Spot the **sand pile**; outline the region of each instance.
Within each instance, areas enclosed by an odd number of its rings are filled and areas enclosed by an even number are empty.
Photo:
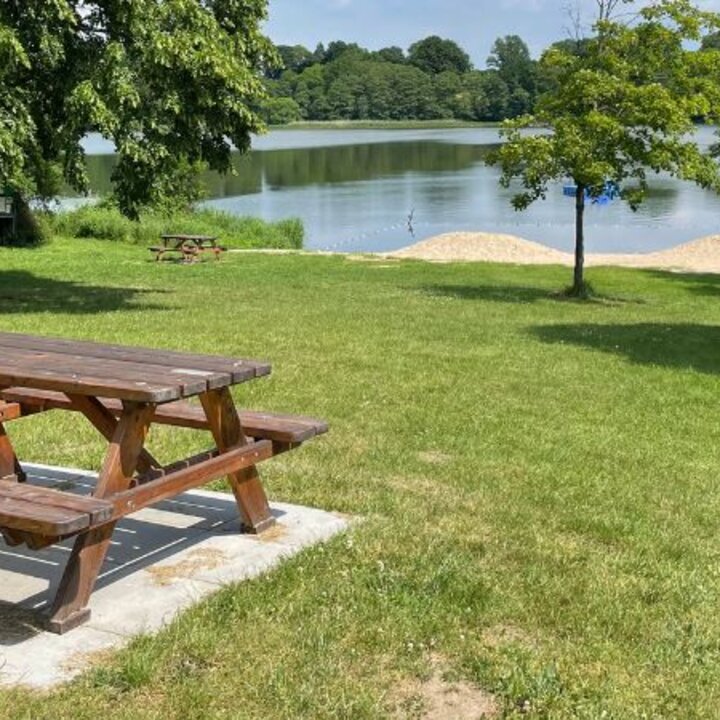
[[[438,262],[477,261],[533,265],[538,264],[549,264],[574,265],[573,254],[556,250],[543,245],[510,235],[487,233],[456,232],[437,236],[389,254],[389,257],[419,259]],[[587,266],[611,265],[615,266],[720,273],[720,234],[696,240],[667,250],[643,254],[586,254]]]

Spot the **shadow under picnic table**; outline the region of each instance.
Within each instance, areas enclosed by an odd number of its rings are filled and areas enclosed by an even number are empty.
[[[207,494],[193,492],[179,495],[126,517],[119,522],[113,535],[111,546],[96,585],[96,591],[132,574],[150,568],[157,563],[203,542],[211,534],[240,534],[238,511],[233,495],[219,497],[217,493]],[[34,551],[24,547],[9,547],[0,540],[0,647],[17,644],[42,631],[42,613],[52,602],[75,538],[39,551]],[[93,489],[93,478],[70,470],[45,470],[29,467],[29,483],[88,495]],[[169,572],[165,569],[152,570],[155,582],[161,585],[173,578],[162,574]],[[285,513],[273,508],[273,515],[279,519]],[[178,571],[183,572],[194,569],[183,566]]]

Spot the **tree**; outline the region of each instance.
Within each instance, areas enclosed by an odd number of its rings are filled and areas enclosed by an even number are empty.
[[[301,119],[301,113],[300,108],[295,100],[289,97],[272,97],[265,100],[262,104],[262,112],[265,122],[269,125],[286,125],[297,121]]]
[[[464,100],[462,80],[460,75],[452,71],[446,71],[434,77],[434,89],[439,111],[444,118],[453,118],[459,116],[462,112],[462,105]]]
[[[278,45],[276,49],[280,59],[280,67],[270,68],[268,76],[274,79],[279,78],[283,70],[290,70],[294,72],[300,72],[310,65],[314,63],[314,53],[302,45],[289,46],[285,45]]]
[[[478,89],[483,100],[482,104],[477,104],[478,115],[477,119],[485,121],[496,121],[508,118],[510,94],[507,86],[495,69],[477,73],[478,79]]]
[[[493,45],[490,55],[487,60],[488,67],[496,69],[499,75],[510,88],[521,87],[529,91],[534,89],[535,79],[535,64],[530,55],[528,47],[518,35],[511,35],[503,38],[498,38]]]
[[[249,148],[251,133],[262,131],[262,122],[254,109],[264,94],[261,73],[276,61],[271,43],[259,32],[266,15],[266,0],[176,0],[172,2],[107,0],[5,0],[0,6],[0,76],[3,90],[0,102],[0,183],[26,195],[54,195],[61,178],[82,192],[87,186],[81,139],[91,127],[116,144],[119,158],[113,177],[116,196],[121,210],[134,218],[144,205],[172,198],[187,178],[187,168],[202,163],[221,172],[230,170],[231,143],[243,152]]]
[[[531,58],[529,50],[524,41],[518,35],[512,35],[496,39],[487,62],[488,66],[496,71],[499,78],[504,82],[509,94],[507,105],[507,117],[516,117],[529,113],[533,108],[536,100],[538,81],[537,63]]]
[[[324,63],[331,63],[339,59],[346,54],[351,53],[355,56],[367,56],[367,51],[355,43],[347,43],[343,41],[333,41],[326,48],[322,61]]]
[[[453,41],[448,39],[443,39],[438,36],[431,36],[413,44],[409,49],[408,56],[409,63],[429,74],[437,74],[447,71],[454,71],[461,74],[471,70],[472,66],[469,56],[462,48]]]
[[[294,99],[301,109],[303,119],[322,120],[327,119],[328,109],[326,91],[325,66],[316,63],[308,68],[299,75],[296,82]]]
[[[382,48],[372,54],[374,58],[387,62],[397,64],[404,64],[408,61],[402,48],[395,46],[388,47]]]
[[[507,141],[494,158],[502,168],[502,184],[507,187],[518,178],[524,189],[513,198],[513,206],[520,211],[547,194],[550,183],[570,177],[575,185],[575,268],[571,294],[581,296],[587,292],[584,277],[584,215],[587,198],[600,197],[609,181],[622,188],[622,196],[634,210],[641,204],[648,185],[647,172],[662,172],[709,187],[719,188],[720,179],[714,159],[704,154],[692,140],[693,118],[700,116],[714,121],[720,108],[720,51],[697,52],[688,48],[687,42],[700,40],[703,29],[720,27],[720,16],[698,10],[687,0],[658,0],[641,11],[637,22],[627,25],[602,17],[595,26],[596,34],[582,57],[553,47],[542,56],[541,65],[557,80],[554,88],[541,98],[535,117],[507,123],[503,133]],[[547,126],[551,133],[527,135],[522,129],[538,124]]]

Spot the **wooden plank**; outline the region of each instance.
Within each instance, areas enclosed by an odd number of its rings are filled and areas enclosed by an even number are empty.
[[[40,337],[24,334],[0,332],[0,346],[61,353],[113,360],[120,360],[161,366],[167,368],[184,368],[231,374],[234,384],[269,374],[271,370],[269,363],[254,360],[193,353],[110,344],[105,344],[51,337]]]
[[[5,496],[0,496],[0,527],[15,530],[46,536],[62,536],[76,534],[90,526],[90,514],[78,512]]]
[[[208,389],[223,387],[233,383],[232,377],[229,373],[225,373],[187,368],[160,366],[146,363],[123,360],[105,359],[70,354],[19,348],[9,348],[0,346],[0,365],[32,369],[46,369],[72,376],[92,376],[98,378],[107,378],[113,381],[126,383],[131,387],[147,384],[177,386],[180,390],[180,397],[194,396]]]
[[[240,419],[245,433],[251,437],[267,439],[279,442],[295,444],[304,442],[328,431],[328,424],[323,420],[302,416],[244,410],[240,412]],[[202,408],[183,401],[177,401],[158,406],[154,418],[155,423],[202,430],[209,430],[209,424]],[[64,394],[47,391],[28,390],[21,388],[10,388],[0,392],[3,397],[31,408],[77,410]],[[101,398],[103,405],[115,416],[119,415],[123,406],[119,401],[108,398]]]
[[[274,454],[271,441],[262,440],[223,453],[168,473],[148,482],[143,483],[131,489],[107,498],[113,503],[114,509],[113,519],[115,520],[149,505],[156,503],[229,474],[234,473],[269,458]]]
[[[209,242],[217,240],[217,236],[196,235],[176,234],[164,234],[160,236],[164,240],[173,240],[197,242]]]
[[[113,397],[132,401],[162,403],[180,399],[183,391],[179,385],[168,383],[164,384],[147,382],[130,383],[90,374],[81,375],[67,370],[33,367],[26,364],[0,359],[0,386],[19,386],[96,396]]]
[[[98,524],[108,520],[112,513],[112,505],[106,500],[59,491],[29,484],[11,483],[0,484],[0,499],[4,498],[20,500],[34,504],[87,515],[91,524]]]

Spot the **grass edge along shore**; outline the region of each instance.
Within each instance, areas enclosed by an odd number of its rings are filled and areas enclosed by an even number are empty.
[[[255,217],[234,215],[223,211],[210,208],[197,208],[192,210],[167,212],[147,212],[136,222],[125,217],[116,208],[102,204],[81,206],[83,207],[44,216],[48,227],[45,234],[87,239],[108,240],[136,244],[156,244],[161,234],[181,232],[187,234],[206,235],[219,237],[224,245],[230,248],[257,248],[302,249],[305,238],[303,221],[295,217],[276,221],[266,221]]]

